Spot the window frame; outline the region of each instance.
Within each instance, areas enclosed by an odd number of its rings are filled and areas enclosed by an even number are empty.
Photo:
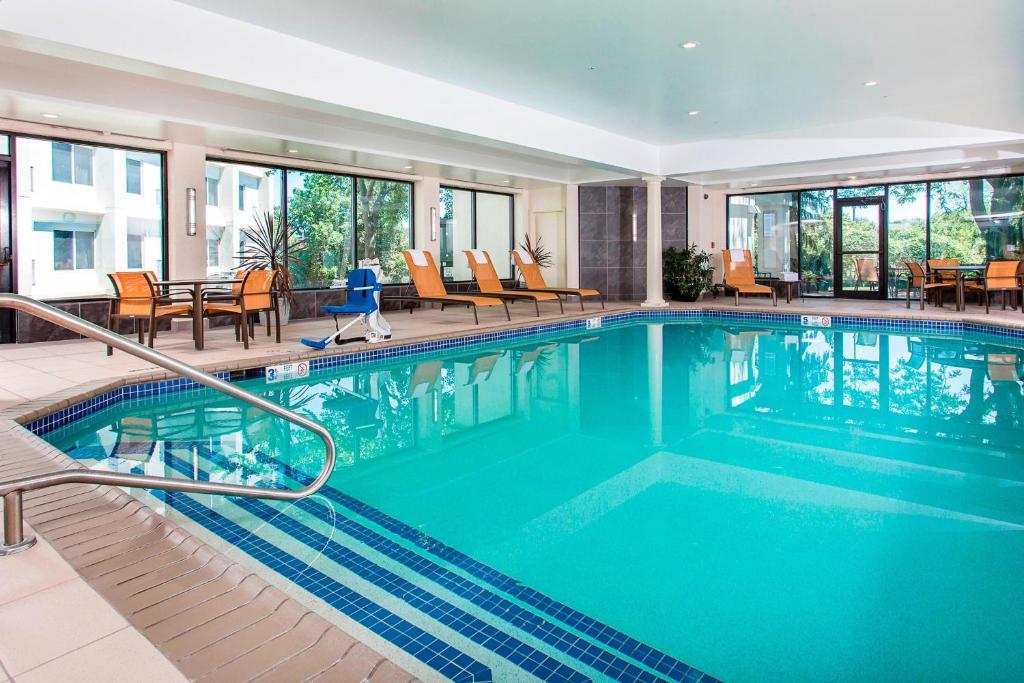
[[[360,179],[369,179],[408,184],[409,188],[409,202],[410,210],[408,243],[411,249],[416,247],[415,235],[416,219],[416,182],[386,175],[344,173],[301,165],[285,165],[207,155],[205,163],[212,163],[230,165],[242,165],[275,171],[279,171],[282,175],[280,200],[281,212],[281,220],[290,225],[288,219],[288,190],[287,173],[291,171],[347,177],[352,181],[353,197],[349,211],[352,224],[352,240],[351,249],[352,257],[351,268],[355,268],[357,263],[357,242],[359,231],[357,220],[357,211],[356,182]],[[294,287],[293,291],[314,291],[328,289],[330,287],[314,286]],[[387,283],[391,286],[401,286],[411,284],[411,277],[398,282]],[[286,258],[288,240],[286,238],[285,242]]]
[[[54,271],[65,272],[83,270],[95,270],[95,243],[96,239],[95,232],[87,230],[79,230],[72,227],[68,229],[56,229],[52,230],[54,243],[53,254]],[[71,246],[70,257],[71,268],[61,268],[57,266],[56,253],[56,247],[57,233],[63,233],[71,236],[70,241]],[[91,242],[91,265],[87,267],[79,267],[79,244],[80,240],[79,235],[89,235],[89,242]]]
[[[477,229],[478,217],[478,205],[477,198],[478,194],[487,194],[508,197],[509,201],[509,250],[510,254],[515,248],[515,193],[496,190],[486,190],[452,184],[441,184],[438,190],[457,190],[471,193],[471,215],[472,219],[471,232],[471,244],[473,249],[477,249],[478,239]],[[472,278],[460,280],[445,280],[442,273],[442,280],[447,283],[457,284],[462,283],[471,283],[476,281]],[[508,280],[514,279],[511,276]]]
[[[881,196],[883,209],[887,213],[891,187],[905,185],[923,184],[925,188],[925,259],[932,259],[932,200],[932,185],[954,182],[1016,177],[1024,177],[1024,173],[1016,172],[983,175],[958,175],[936,179],[904,179],[881,183],[877,182],[866,182],[855,185],[817,185],[792,188],[784,186],[778,189],[769,189],[752,192],[727,192],[724,197],[726,226],[725,237],[725,249],[730,248],[728,227],[730,198],[735,197],[748,197],[775,194],[783,192],[795,192],[798,198],[797,205],[798,228],[797,235],[797,258],[798,272],[802,272],[802,255],[800,247],[803,235],[802,193],[816,191],[831,191],[834,208],[840,189],[853,189],[878,186],[883,188],[882,195],[873,195],[874,199]],[[884,239],[888,238],[888,219],[886,218],[884,229]],[[883,300],[896,300],[902,298],[898,294]]]

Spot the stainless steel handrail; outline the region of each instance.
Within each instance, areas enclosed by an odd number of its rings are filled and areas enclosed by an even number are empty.
[[[4,502],[4,542],[0,549],[0,556],[26,549],[36,542],[34,538],[24,539],[22,517],[22,497],[24,492],[70,483],[88,483],[196,493],[202,493],[282,500],[295,500],[308,496],[321,488],[332,474],[336,460],[336,447],[330,432],[323,426],[298,414],[189,365],[89,322],[31,298],[14,294],[0,293],[0,308],[10,308],[21,311],[101,342],[254,406],[315,433],[323,441],[325,448],[325,462],[319,475],[306,487],[299,489],[271,489],[228,483],[196,481],[78,469],[66,470],[36,475],[0,483],[0,495]]]

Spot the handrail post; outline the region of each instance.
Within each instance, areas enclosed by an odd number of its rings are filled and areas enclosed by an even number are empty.
[[[23,523],[22,491],[14,491],[3,496],[4,510],[4,541],[0,549],[0,556],[10,555],[27,549],[33,546],[36,541],[35,537],[24,538]]]

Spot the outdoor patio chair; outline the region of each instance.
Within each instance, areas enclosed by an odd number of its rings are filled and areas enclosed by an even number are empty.
[[[904,263],[910,272],[907,277],[906,308],[910,307],[911,289],[919,289],[920,301],[920,307],[923,311],[927,294],[934,291],[938,306],[943,306],[943,296],[945,291],[955,289],[955,283],[928,277],[920,263],[908,261]]]
[[[992,261],[987,264],[984,275],[978,279],[963,282],[965,291],[971,291],[979,294],[984,302],[986,313],[990,313],[991,295],[994,291],[1000,293],[1002,302],[1002,309],[1005,310],[1007,294],[1012,295],[1011,308],[1016,308],[1018,296],[1021,292],[1021,261],[1010,260],[1008,261]]]
[[[417,292],[417,297],[401,297],[409,300],[441,304],[442,311],[448,306],[455,305],[472,308],[475,322],[479,325],[478,307],[504,306],[507,319],[511,320],[507,305],[503,299],[492,296],[462,295],[452,295],[447,292],[431,253],[423,250],[404,250],[403,255]],[[411,304],[408,312],[414,312]]]
[[[506,290],[499,279],[488,252],[484,249],[464,250],[470,268],[481,292],[489,296],[494,296],[513,303],[518,300],[532,301],[535,305],[536,316],[540,318],[539,301],[555,301],[559,304],[560,312],[564,313],[564,308],[561,297],[552,292],[544,291],[518,290]]]
[[[854,289],[857,290],[863,284],[868,286],[869,290],[878,288],[879,278],[877,265],[877,261],[873,258],[860,257],[854,259],[856,272],[855,275]]]
[[[773,306],[777,306],[777,296],[774,288],[756,283],[755,275],[750,250],[726,249],[723,253],[724,279],[723,285],[726,291],[733,291],[735,298],[735,303],[738,307],[740,295],[765,295],[770,296]]]
[[[516,248],[513,252],[513,257],[517,268],[522,275],[526,285],[526,290],[534,292],[547,292],[562,296],[574,296],[579,298],[581,310],[584,310],[584,300],[588,298],[599,298],[603,310],[605,306],[605,297],[599,290],[587,288],[566,288],[548,287],[544,279],[540,268],[528,251]]]
[[[177,301],[159,295],[148,274],[140,271],[109,272],[108,277],[112,284],[115,295],[108,310],[107,328],[113,330],[115,321],[126,319],[132,320],[137,328],[139,344],[144,343],[144,328],[141,322],[145,321],[149,336],[148,344],[152,349],[157,332],[157,324],[160,319],[188,318],[192,316],[192,303]],[[113,355],[113,347],[107,346],[107,356]]]
[[[226,315],[235,317],[237,335],[241,331],[241,340],[245,349],[249,349],[249,340],[254,330],[253,315],[264,312],[268,315],[273,311],[276,324],[276,344],[281,342],[281,325],[278,295],[274,288],[278,271],[273,270],[246,270],[236,293],[219,297],[215,300],[203,302],[203,317],[210,317]]]

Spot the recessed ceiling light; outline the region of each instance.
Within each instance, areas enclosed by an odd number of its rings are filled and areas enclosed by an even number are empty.
[[[292,154],[298,153],[299,150],[294,148],[290,148],[289,147],[288,152]]]
[[[509,184],[510,182],[510,180],[504,180],[503,183],[505,184]]]
[[[409,170],[413,169],[413,165],[405,165],[404,168],[405,170]]]
[[[960,169],[968,169],[972,167],[969,165],[964,165],[960,167],[962,168]]]
[[[856,180],[857,178],[857,176],[853,175],[855,176],[848,176],[847,180]]]
[[[690,116],[695,116],[699,114],[701,112],[698,110],[692,110],[688,112],[689,117]]]
[[[867,87],[872,87],[878,85],[878,81],[874,80],[864,81],[863,85]]]
[[[701,44],[697,41],[687,41],[680,44],[680,47],[687,49],[691,49],[695,48]]]
[[[55,119],[59,118],[59,115],[54,113],[43,113],[41,114],[42,118],[51,119]]]

